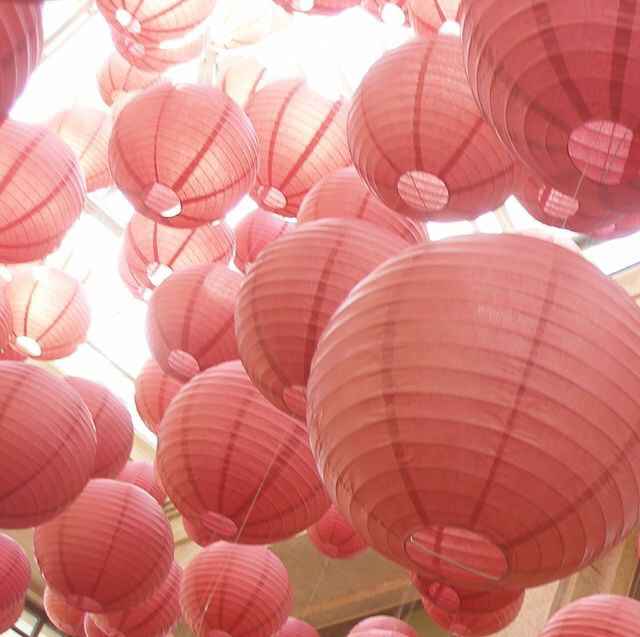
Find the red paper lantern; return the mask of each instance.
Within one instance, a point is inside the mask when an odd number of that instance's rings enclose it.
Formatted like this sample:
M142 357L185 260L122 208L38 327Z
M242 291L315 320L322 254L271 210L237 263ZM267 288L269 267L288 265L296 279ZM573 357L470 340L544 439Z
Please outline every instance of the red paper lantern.
M461 39L452 35L436 34L426 39L416 39L388 52L369 69L355 95L348 123L349 144L354 165L370 189L390 208L415 218L442 221L470 219L500 206L511 192L513 179L513 162L489 125L485 123L473 99L464 71Z
M53 518L82 492L93 471L96 451L96 437L90 414L77 393L63 380L56 377L39 367L17 362L0 362L0 404L4 405L0 420L0 528L28 528Z
M152 85L159 77L158 73L144 71L132 65L117 52L113 52L100 68L97 74L98 87L103 100L109 107L127 93L144 89Z
M266 69L255 57L237 57L235 56L230 58L229 64L223 72L219 83L219 87L222 91L236 102L240 107L244 109L249 101L259 89L264 81L266 73Z
M304 199L297 216L298 223L333 217L344 218L357 218L374 224L381 230L388 231L398 235L409 243L416 243L426 240L427 236L423 226L409 218L393 211L380 201L365 185L355 169L351 166L339 170L323 179L311 189Z
M182 381L189 380L193 375L221 362L238 358L236 339L234 329L234 308L242 280L241 275L221 265L192 267L175 273L155 290L149 302L146 332L150 349L155 360L165 372Z
M142 489L154 497L157 502L162 506L166 498L166 493L156 473L154 466L149 463L142 461L128 461L116 479L120 481L133 484Z
M91 477L98 478L113 478L118 475L128 461L133 445L133 425L131 417L124 403L103 385L78 377L65 377L66 381L76 390L87 407L92 417L96 432L97 444L94 470Z
M220 218L237 203L251 187L255 179L257 155L255 134L248 119L233 101L217 89L200 85L174 85L163 83L134 98L123 108L114 125L109 150L110 167L114 181L139 212L158 222L178 227L194 227Z
M362 0L274 0L276 4L280 6L289 13L304 13L310 15L323 15L327 16L336 15L349 8L358 6Z
M31 570L29 561L24 551L18 543L7 535L0 534L0 630L6 631L15 623L23 608L26 594L29 586Z
M219 540L219 536L217 532L209 529L198 519L190 519L183 516L182 519L184 531L188 538L200 546L205 547Z
M40 259L57 248L65 234L81 213L84 203L85 191L82 173L73 151L52 132L41 126L21 123L6 119L0 124L0 145L2 152L0 159L0 260L4 263L26 263Z
M296 231L283 236L264 250L246 277L240 291L236 308L236 332L240 357L250 378L268 400L285 412L304 420L306 407L305 391L312 358L319 338L333 313L342 302L353 286L382 262L409 245L398 237L376 229L366 222L349 219L326 219L300 226Z
M177 271L193 266L229 262L234 252L234 235L230 227L224 222L214 225L207 224L194 228L175 228L157 223L140 214L134 214L127 226L122 249L128 275L124 281L135 281L134 295L142 298L149 293L173 271Z
M87 637L111 637L99 628L95 623L93 619L91 614L87 613L85 615L84 627L85 635Z
M250 544L269 544L293 536L318 520L327 510L329 503L308 446L306 430L299 422L276 409L254 387L238 360L208 369L190 381L173 400L163 419L159 434L156 461L160 477L172 502L185 517L196 521L222 539Z
M640 310L625 292L579 255L545 240L507 234L470 236L416 246L379 267L354 290L334 315L319 341L308 382L308 424L311 447L330 497L369 545L393 560L435 580L465 589L523 588L558 579L586 566L623 538L637 522L640 505L640 450L634 443L640 433L640 376L626 364L640 349ZM584 320L594 306L608 308L597 320Z
M331 101L311 90L303 80L282 80L270 84L256 93L248 103L246 111L254 126L258 137L259 166L257 179L251 194L258 205L265 209L287 216L295 216L305 194L323 177L350 163L346 137L346 123L349 104L344 100Z
M152 359L146 362L135 381L135 403L139 414L144 423L152 432L157 434L161 420L170 402L182 387L182 383L164 372L155 361Z
M418 637L416 631L407 623L397 618L383 615L378 615L367 618L361 621L352 628L348 635L361 635L370 633L377 634L373 631L386 631L386 632L407 637Z
M31 73L39 62L44 42L42 24L41 1L10 0L0 3L0 60L2 60L2 73L0 73L0 115L6 115L10 110L14 102L23 91ZM3 153L6 147L2 143Z
M51 623L64 633L72 637L85 637L84 628L85 612L70 605L65 598L48 587L45 587L43 598L44 609Z
M69 603L78 608L93 613L105 613L129 608L149 598L166 580L173 558L173 540L169 524L162 510L152 497L136 486L115 480L96 479L90 481L80 496L63 512L51 521L36 528L34 536L35 555L47 585L66 598Z
M385 23L397 26L401 26L405 24L409 21L409 17L408 4L410 0L362 0L361 5L362 7Z
M14 272L11 281L6 285L5 289L12 316L13 329L16 336L16 342L14 346L19 354L47 360L58 359L69 355L75 351L79 344L85 341L90 322L90 311L87 299L80 283L62 271L51 268L38 267Z
M367 545L357 534L345 518L332 504L328 510L319 521L308 528L308 538L320 552L330 558L339 559L350 558L366 550Z
M274 637L319 637L318 631L311 625L301 620L294 617L288 617L285 623L280 630L276 633Z
M462 0L408 0L407 7L410 22L417 34L429 37L436 32L447 22L451 21L460 23L462 10L461 4Z
M185 568L181 591L181 604L184 620L197 637L223 633L241 635L245 637L270 637L280 629L286 620L292 605L292 597L286 569L277 556L264 546L246 546L221 542L216 542L199 553Z

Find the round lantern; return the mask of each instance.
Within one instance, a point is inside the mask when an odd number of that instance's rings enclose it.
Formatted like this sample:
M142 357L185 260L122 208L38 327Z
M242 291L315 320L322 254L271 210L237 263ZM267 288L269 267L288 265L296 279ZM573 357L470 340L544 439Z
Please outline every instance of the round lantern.
M96 449L96 435L90 414L80 397L66 382L41 368L23 363L0 362L0 404L4 405L0 419L0 528L29 528L54 517L82 491L93 472Z
M9 536L0 533L0 630L6 631L14 624L21 612L24 605L25 596L29 586L31 571L30 564L26 554L19 544Z
M344 218L357 218L374 224L381 230L388 231L398 235L409 243L416 243L426 240L426 233L422 225L405 216L399 214L387 207L368 189L354 168L350 166L339 170L323 179L311 189L304 199L297 216L298 223L333 217Z
M379 267L353 291L332 318L319 341L308 382L308 424L311 447L330 497L367 543L387 557L419 573L455 587L469 589L524 588L564 577L587 565L618 542L636 525L640 506L640 449L634 443L640 433L640 378L632 362L640 348L640 310L626 292L578 254L545 240L505 234L471 236L416 246ZM596 307L608 308L596 320L583 320Z
M234 309L243 276L223 266L215 265L189 268L175 273L155 290L149 302L146 331L150 349L155 360L165 372L182 381L188 380L195 374L221 362L238 358L236 339L234 331Z
M329 503L308 446L306 430L299 422L276 409L254 387L238 360L210 368L193 379L174 398L163 419L159 433L156 461L159 474L171 500L183 516L196 521L222 539L250 544L269 544L293 536L318 520L327 510Z
M403 26L408 22L409 18L408 4L411 0L362 0L361 5L362 7L385 23L394 26Z
M218 85L221 90L238 104L241 108L245 108L248 102L259 89L264 80L266 73L266 68L254 57L238 57L234 56L229 59L228 65L224 70Z
M34 536L35 556L48 586L66 598L68 602L79 609L94 613L104 613L129 608L149 598L166 580L173 558L173 540L169 524L161 508L152 497L136 486L115 480L95 479L90 482L78 498L64 511L51 521L36 528Z
M65 598L48 587L45 587L43 598L44 609L48 617L52 624L65 634L74 637L85 637L84 628L85 612L70 605Z
M12 316L13 329L16 336L15 347L19 354L45 360L52 360L67 356L74 352L78 346L85 341L90 322L90 309L83 289L79 282L60 270L44 267L35 267L14 272L11 281L6 284L5 289Z
M44 43L42 23L41 1L10 0L0 3L0 60L2 60L2 72L0 76L0 116L6 115L10 110L14 102L22 92L32 71L38 64ZM3 153L6 146L2 143Z
M254 262L265 247L273 241L296 227L295 223L289 222L279 215L261 209L257 209L245 216L237 225L234 230L236 243L235 264L242 272L246 272L248 267Z
M166 579L160 588L150 597L138 605L128 610L105 614L92 615L93 620L99 628L109 635L119 635L129 637L165 637L177 623L181 614L179 597L182 569L177 563L173 562Z
M308 532L309 539L320 552L330 558L339 559L350 558L364 551L367 547L366 543L359 537L345 518L332 504L329 509L318 522L309 527Z
M26 263L40 259L57 248L65 234L81 213L84 204L85 190L82 173L73 151L54 133L41 126L21 123L6 119L0 125L0 185L0 263Z
M214 225L208 224L193 228L175 228L157 223L140 214L134 214L127 225L122 249L128 275L124 282L133 280L137 284L131 291L137 296L143 298L172 273L192 266L229 262L234 252L234 235L230 227L224 222Z
M182 518L183 526L186 536L201 547L205 547L219 540L219 536L217 532L209 529L198 519L190 519L183 516Z
M91 414L96 432L97 444L94 469L91 477L98 478L112 478L119 474L127 462L132 449L134 436L132 419L126 407L121 400L103 385L78 377L66 377L65 379L78 393Z
M254 126L258 137L259 168L256 183L251 194L258 205L265 209L287 216L295 216L304 196L312 186L325 176L350 163L346 137L346 126L348 103L343 100L331 101L311 90L303 80L282 80L270 84L256 93L248 103L246 111Z
M255 134L248 119L233 101L217 89L200 85L173 85L165 83L148 89L125 105L115 122L109 148L109 161L114 182L140 213L158 222L179 227L195 227L224 216L252 186L255 178L257 155Z
M157 434L161 420L170 402L182 387L182 383L164 372L152 358L145 363L141 371L135 380L135 402L138 413L145 424L152 432Z
M583 3L556 3L551 0L532 3L528 0L518 0L506 4L498 0L463 1L463 35L469 82L481 108L500 137L517 156L552 187L581 200L601 202L601 207L620 212L637 212L637 191L640 186L640 137L636 132L640 126L636 96L640 88L640 59L634 54L640 44L640 13L628 7L626 2L612 4L606 0Z
M327 16L336 15L349 8L359 6L362 0L274 0L277 4L290 13L296 12L311 15L323 15Z
M96 624L91 614L87 613L86 612L85 617L84 625L85 637L110 637L107 633L101 630Z
M198 554L185 569L181 589L181 604L184 620L197 637L211 635L236 634L245 637L270 637L280 629L286 620L292 605L292 597L286 569L277 556L264 546L246 546L217 541Z
M142 489L154 497L157 502L162 506L166 498L166 493L160 481L152 464L142 461L128 461L116 479L120 481L133 484Z
M412 26L417 34L429 37L440 29L447 22L460 22L462 10L461 4L462 0L408 0L407 4L409 19Z
M388 52L369 69L355 95L348 123L349 144L354 165L370 189L390 208L416 218L443 221L470 219L499 207L511 193L513 178L512 160L492 129L483 119L475 103L466 79L460 38L452 35L436 34L428 38L416 39Z
M156 73L144 71L133 66L117 52L113 52L100 68L97 74L97 78L100 94L106 105L111 106L123 96L130 92L144 89L152 85L160 76Z
M264 250L247 275L240 290L236 310L236 332L240 357L251 379L269 401L281 410L304 420L306 405L305 392L311 361L319 338L332 315L354 285L381 263L409 245L399 237L376 229L364 221L345 219L325 219L303 225L276 241Z
M416 631L407 623L397 618L389 616L379 615L367 618L361 621L352 628L348 635L365 635L369 633L376 635L375 631L383 631L397 635L402 635L405 637L417 637Z
M294 617L288 617L285 623L279 631L275 635L275 637L319 637L319 633L313 626L301 620Z

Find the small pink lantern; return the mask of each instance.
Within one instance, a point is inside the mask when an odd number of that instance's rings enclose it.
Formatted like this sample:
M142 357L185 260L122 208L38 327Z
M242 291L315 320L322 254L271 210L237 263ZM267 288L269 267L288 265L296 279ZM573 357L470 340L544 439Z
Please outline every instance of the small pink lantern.
M118 475L116 480L132 484L142 489L154 497L158 504L162 506L166 499L166 493L158 477L155 469L152 464L142 461L129 461Z
M43 598L43 603L45 611L50 621L60 630L67 635L74 637L85 637L84 628L85 616L85 612L74 607L69 604L62 595L58 594L49 587L45 587Z
M264 82L266 73L266 68L253 57L234 57L230 59L227 67L223 70L221 78L218 83L219 88L227 95L235 101L240 107L244 109L249 101L261 87Z
M309 527L308 532L309 539L322 554L334 559L345 559L357 555L366 550L367 546L363 539L355 532L347 520L332 504L329 509L318 522Z
M383 631L387 633L392 633L391 637L394 635L402 635L405 637L418 637L416 631L407 623L397 618L383 615L378 615L367 618L361 621L353 627L349 633L350 636L355 635L359 635L363 636L371 634L371 637L374 637L377 633L379 637L383 636L374 631Z
M308 623L294 617L288 617L285 623L279 631L273 637L319 637L318 631Z
M162 418L172 399L182 387L182 383L163 371L154 360L150 359L145 364L135 381L135 402L138 413L145 424L152 432L157 434Z
M447 22L455 22L460 23L462 10L461 4L461 0L408 0L408 13L410 22L416 33L423 36L428 37L435 33Z
M121 98L131 92L145 89L153 84L159 77L158 73L144 71L132 65L117 52L113 52L100 68L97 74L97 81L101 97L106 105L111 106Z

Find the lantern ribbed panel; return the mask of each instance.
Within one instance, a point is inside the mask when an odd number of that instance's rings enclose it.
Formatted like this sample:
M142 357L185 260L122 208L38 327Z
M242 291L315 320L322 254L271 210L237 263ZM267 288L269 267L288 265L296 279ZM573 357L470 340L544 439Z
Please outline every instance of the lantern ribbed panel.
M376 197L365 185L355 169L351 166L339 170L326 177L312 188L305 197L297 216L298 223L333 217L362 219L376 225L378 229L391 232L398 235L409 243L418 243L428 238L422 225L407 217L399 214L389 208Z
M311 625L301 620L294 617L289 617L283 626L275 635L275 637L319 637L318 631Z
M9 304L5 286L0 284L0 360L5 360L9 359L14 360L17 353L10 345L14 338L13 329L13 321L11 309Z
M85 615L84 627L85 635L87 637L111 637L99 628L96 624L91 614L87 613Z
M332 318L318 344L309 379L307 420L311 446L329 495L369 545L396 562L452 586L471 589L522 588L561 578L583 567L616 544L637 524L640 501L640 370L635 363L640 347L640 310L626 292L579 255L545 240L515 235L478 235L416 246L379 267L353 291ZM594 316L593 307L607 308Z
M237 545L224 542L217 542L199 553L185 568L181 589L181 604L184 620L197 637L224 633L246 637L270 637L280 629L286 620L292 605L292 598L287 571L279 558L266 547Z
M183 526L185 533L190 539L201 547L205 547L219 540L219 534L205 527L200 520L187 518L183 516L182 519Z
M148 305L146 332L148 344L155 360L165 372L182 381L186 381L195 374L221 362L237 359L238 355L234 325L234 309L243 276L221 265L215 265L189 268L173 274L154 291Z
M171 500L182 515L200 522L207 529L216 532L221 539L251 544L269 544L293 536L318 520L328 509L329 503L309 449L305 428L299 422L276 409L254 387L239 361L232 361L207 370L190 381L175 397L163 418L158 437L157 468Z
M513 178L513 163L505 148L482 117L473 99L464 71L461 39L455 36L436 34L428 38L416 39L386 53L368 70L355 95L348 122L349 144L354 165L370 189L390 208L416 218L443 221L470 219L500 206L511 193Z
M384 22L389 22L398 25L406 24L409 20L409 4L410 0L362 0L361 6L370 13ZM388 6L397 7L396 11L390 11ZM401 15L399 10L402 10Z
M323 15L327 16L336 15L349 8L359 6L361 0L310 0L274 0L275 3L280 6L286 11L290 13L298 12L310 15Z
M54 133L41 126L21 123L6 119L0 124L0 146L2 150L0 157L0 261L4 263L25 263L38 260L57 248L65 234L81 213L84 204L85 188L81 169L72 150Z
M340 559L352 557L364 551L367 547L366 543L359 537L345 518L332 504L329 509L318 522L309 527L308 532L309 539L321 553L331 558Z
M151 496L136 486L115 480L95 479L90 481L80 496L63 512L50 522L36 528L34 536L34 545L36 558L48 586L65 597L70 604L88 612L104 613L129 608L147 599L160 587L167 577L173 559L173 540L169 524L161 508Z
M177 563L173 561L168 575L161 587L150 597L139 605L123 611L101 615L92 615L93 620L99 628L108 634L130 637L164 637L177 623L181 614L179 599L180 584L182 575L182 569Z
M461 0L408 0L407 5L409 18L411 25L417 34L429 37L434 33L438 31L443 24L447 21L451 21L460 22L462 13Z
M383 615L378 615L364 619L354 626L349 633L349 635L366 634L372 631L387 631L390 633L407 637L417 637L416 631L407 623L397 618Z
M102 98L106 105L111 106L126 93L144 89L152 85L159 77L158 73L144 71L133 66L117 52L113 52L100 68L97 73L98 87Z
M90 413L76 392L64 381L37 367L18 362L0 362L0 465L2 469L0 476L0 528L29 528L52 518L78 496L92 474L96 449L96 437Z
M25 600L24 599L17 601L14 605L4 608L0 608L0 630L7 631L17 622L21 615L24 608Z
M162 418L170 402L182 387L182 383L164 372L155 361L152 359L146 362L135 381L135 403L139 414L144 423L153 433L157 433Z
M120 481L133 484L147 492L162 506L166 499L166 493L152 464L142 461L129 461L118 475L116 479Z
M63 596L57 593L48 587L45 587L43 598L44 609L51 623L64 633L72 637L85 637L84 628L85 612L70 605Z
M125 105L115 121L109 148L110 169L115 183L139 212L161 223L178 227L194 227L222 217L246 194L253 184L256 172L257 150L255 133L248 119L239 107L220 90L202 85L173 85L164 83L148 89ZM175 215L174 206L181 210Z
M134 214L126 228L122 249L129 274L128 279L138 283L133 293L137 296L143 296L145 292L155 290L157 280L154 275L159 265L178 271L193 266L221 263L225 264L229 262L234 252L234 233L225 221L215 225L206 224L195 228L175 228L157 223L140 214Z
M236 333L240 356L249 376L265 397L281 410L301 419L305 419L305 392L311 361L319 338L332 315L354 285L381 263L407 247L407 243L398 237L375 229L368 222L348 219L326 219L302 225L294 231L280 238L265 249L251 268L241 287L236 308Z
M234 261L235 265L243 272L252 264L267 245L284 234L296 228L295 223L288 222L282 216L260 209L251 212L238 223L235 228L236 251Z
M18 340L17 346L19 351L44 360L51 360L68 356L76 350L77 346L85 341L90 322L90 309L83 289L79 282L62 271L51 268L35 268L14 272L12 280L8 282L5 289L12 314L13 330L18 339L25 337L36 343L42 353L38 354L37 349L22 349Z
M341 100L332 102L309 88L303 80L282 80L270 84L256 93L248 103L246 111L254 126L258 137L259 166L257 179L251 195L260 207L287 216L295 216L305 194L323 177L350 163L346 134L348 102Z
M33 70L39 62L44 41L42 26L41 2L37 1L29 2L25 0L8 0L0 4L0 60L2 60L2 72L0 76L0 116L7 114L10 110L14 102L22 92ZM3 151L6 146L2 143Z
M31 569L27 555L20 545L11 537L0 533L0 629L7 630L6 622L12 619L17 607L21 612L30 581Z
M266 72L266 68L254 57L232 57L223 73L218 85L221 90L238 104L241 108L245 108L248 102L255 94L259 89L265 78Z

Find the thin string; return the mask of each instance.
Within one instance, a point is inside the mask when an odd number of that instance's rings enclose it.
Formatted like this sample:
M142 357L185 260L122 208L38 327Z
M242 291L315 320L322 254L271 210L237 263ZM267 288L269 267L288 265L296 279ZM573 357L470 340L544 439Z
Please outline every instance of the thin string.
M328 571L329 557L325 556L320 572L319 576L317 577L316 581L307 601L303 607L304 609L301 614L302 618L306 621L307 616L311 609L312 604L315 600L315 598L320 587L320 585L323 581Z

